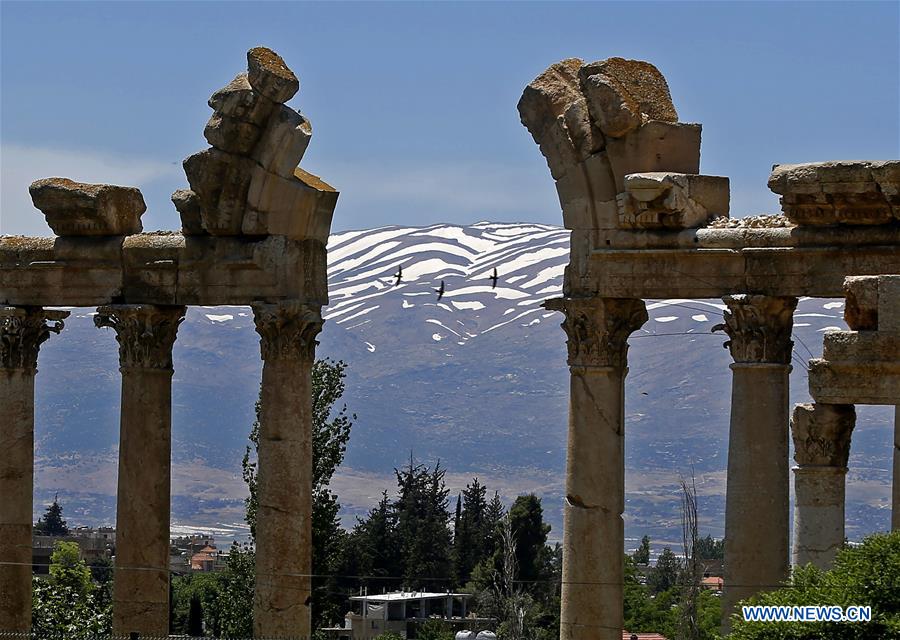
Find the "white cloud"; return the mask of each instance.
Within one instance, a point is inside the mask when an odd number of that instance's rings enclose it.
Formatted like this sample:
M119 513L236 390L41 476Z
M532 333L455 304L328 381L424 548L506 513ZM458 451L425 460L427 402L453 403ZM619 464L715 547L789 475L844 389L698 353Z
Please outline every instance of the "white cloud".
M86 151L32 147L15 144L1 144L0 149L0 227L0 234L50 235L49 230L40 212L33 207L28 191L29 185L35 180L46 177L67 177L80 182L105 183L141 187L161 178L175 178L182 173L181 165L99 151Z

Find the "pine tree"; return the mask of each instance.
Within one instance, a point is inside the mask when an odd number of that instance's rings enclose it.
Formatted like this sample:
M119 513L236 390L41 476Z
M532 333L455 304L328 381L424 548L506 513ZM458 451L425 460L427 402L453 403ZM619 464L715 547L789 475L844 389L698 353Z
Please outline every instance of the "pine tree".
M440 579L451 574L451 533L448 526L450 520L448 494L444 481L445 470L437 462L432 471L423 465L415 463L411 454L409 465L403 469L395 469L398 486L398 498L394 507L397 514L397 529L403 565L403 577L412 585L425 588L447 588L447 583Z
M641 564L645 565L649 563L650 555L650 540L649 536L645 535L642 538L640 546L633 552L632 557L635 564Z
M462 495L462 509L458 518L457 533L454 538L454 572L457 583L462 586L468 582L475 567L490 555L489 539L493 532L494 523L489 523L487 517L486 487L480 484L478 479L474 478L472 483L468 485Z
M62 516L63 509L58 501L58 496L55 496L52 504L48 506L45 513L34 526L34 532L39 535L54 536L66 536L69 532L66 521Z

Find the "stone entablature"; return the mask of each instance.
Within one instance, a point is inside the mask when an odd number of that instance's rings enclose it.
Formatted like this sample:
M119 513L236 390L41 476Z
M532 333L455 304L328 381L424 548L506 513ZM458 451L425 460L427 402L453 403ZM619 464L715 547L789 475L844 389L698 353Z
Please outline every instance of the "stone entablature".
M900 325L897 320L900 309L900 275L883 275L876 277L849 277L846 284L847 300L845 318L849 325L860 330L829 332L824 337L823 357L810 360L809 391L817 403L834 404L861 404L900 405Z
M308 120L285 104L299 89L299 81L278 55L264 47L248 51L248 70L209 99L214 112L203 132L213 147L188 158L183 165L192 189L177 190L172 199L183 220L181 232L140 233L143 198L137 188L77 183L63 178L40 179L31 186L33 200L59 238L0 236L0 400L8 419L0 422L0 442L8 453L0 464L0 631L29 631L31 622L30 551L33 477L34 385L38 348L51 332L59 332L68 311L43 311L40 306L98 306L95 325L114 329L119 346L121 405L117 499L117 546L113 601L113 633L162 636L168 633L172 351L187 305L253 305L264 363L261 390L259 461L259 504L254 617L257 635L269 637L310 635L311 510L312 506L312 370L323 305L327 303L326 245L338 193L317 177L297 167L312 134Z
M900 161L844 161L816 163L775 165L768 182L770 189L781 196L780 201L786 216L798 225L875 225L886 224L900 220Z
M609 482L625 472L618 436L625 430L620 388L627 365L627 349L602 346L626 341L610 340L603 322L611 299L722 298L727 307L724 326L732 356L732 399L726 503L724 626L735 603L789 577L789 381L794 307L800 296L842 297L845 277L900 273L900 226L897 215L900 162L835 162L775 166L768 186L782 197L783 215L764 215L742 220L729 220L728 178L700 175L700 124L679 123L666 81L656 67L645 62L616 58L588 64L573 58L552 65L527 86L518 105L521 118L545 157L556 186L566 228L572 230L569 262L564 279L564 301L548 301L546 307L566 312L571 388L567 487L578 485L577 498L598 490L619 491ZM614 639L622 605L622 590L594 586L617 578L621 571L621 509L611 507L609 517L601 519L577 500L567 501L560 638L574 640ZM810 542L798 557L827 561L840 545L829 542L843 532L843 467L803 465L799 502L807 509L795 528L802 538L821 534L828 543ZM897 365L882 362L870 365L865 382L896 403L900 390L891 383L872 383L872 375ZM853 339L857 352L884 354L897 350L881 337L877 345L863 337ZM900 317L896 291L883 299L891 318ZM826 353L836 353L850 343L826 337ZM585 468L605 468L600 480L587 476ZM594 447L610 427L617 435ZM833 397L829 401L845 404L853 401ZM593 529L604 533L593 537L584 532Z

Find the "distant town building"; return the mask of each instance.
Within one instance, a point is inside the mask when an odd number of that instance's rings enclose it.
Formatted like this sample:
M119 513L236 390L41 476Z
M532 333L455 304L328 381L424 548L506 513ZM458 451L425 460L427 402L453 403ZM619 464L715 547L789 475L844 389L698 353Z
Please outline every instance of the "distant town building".
M116 530L111 527L78 527L70 529L68 535L60 536L32 535L32 555L33 573L39 575L45 575L49 573L49 567L54 546L59 542L74 542L78 545L81 558L89 565L96 564L98 560L106 560L112 558L115 552Z
M467 602L471 594L457 593L407 592L401 591L375 595L359 595L350 598L354 610L347 613L343 627L322 628L331 638L349 640L370 640L386 632L391 632L410 640L414 640L421 625L429 620L440 620L455 630L483 630L497 621L487 618L479 618L473 613L468 613Z

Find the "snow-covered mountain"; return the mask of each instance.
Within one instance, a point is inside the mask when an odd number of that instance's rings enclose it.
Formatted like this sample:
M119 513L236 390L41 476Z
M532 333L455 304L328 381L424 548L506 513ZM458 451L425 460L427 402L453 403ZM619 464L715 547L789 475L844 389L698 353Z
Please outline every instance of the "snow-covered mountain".
M392 469L413 456L431 462L440 459L454 488L464 485L474 475L509 499L526 490L541 494L556 535L561 531L568 383L561 315L541 308L542 301L561 294L563 269L568 259L568 232L558 226L481 223L468 226L391 227L334 234L329 241L329 305L318 354L348 362L346 403L357 416L345 464L335 482L348 516L367 510L393 482ZM632 337L627 392L627 528L630 536L679 537L677 479L695 470L707 531L722 535L731 363L722 334L711 333L724 307L720 300L648 300L649 322ZM251 311L242 307L191 308L176 343L173 394L174 520L184 526L231 529L240 519L243 488L238 472L259 384L260 364ZM60 492L74 521L110 521L113 515L118 414L117 350L112 332L94 329L90 309L75 309L63 333L42 346L38 392L38 499ZM848 490L848 532L852 536L888 526L892 412L862 408L853 444ZM821 351L822 333L843 326L841 300L802 299L795 315L796 348L791 400L807 401L805 362ZM443 280L445 292L440 302L436 292ZM497 287L490 280L496 267Z

